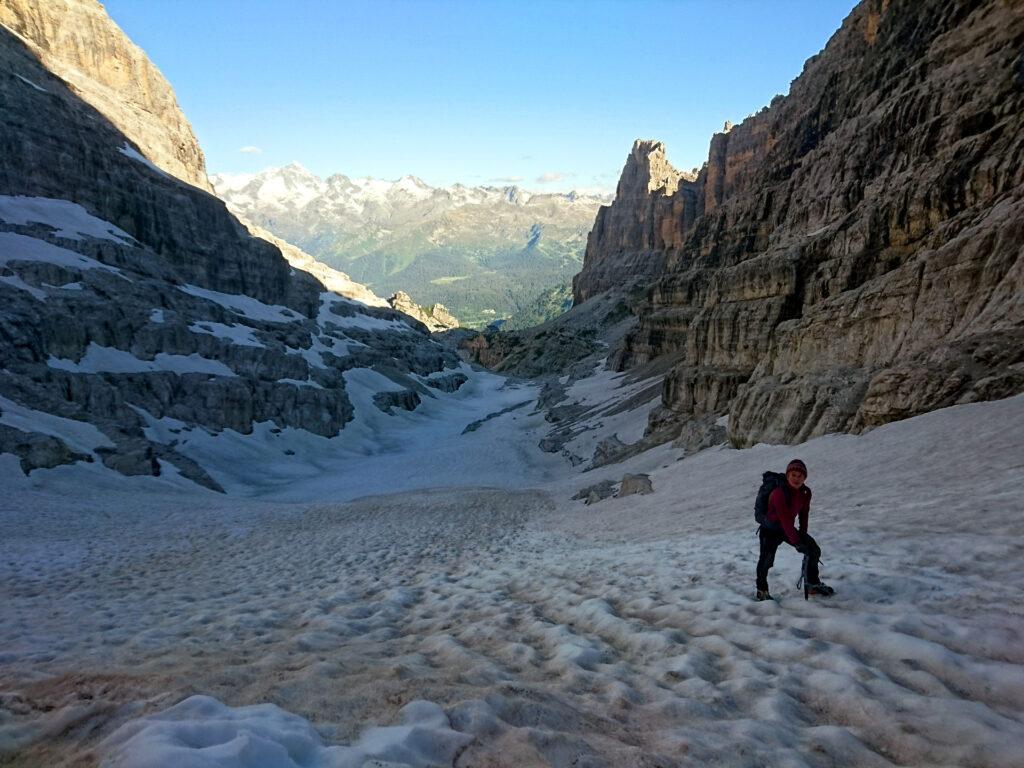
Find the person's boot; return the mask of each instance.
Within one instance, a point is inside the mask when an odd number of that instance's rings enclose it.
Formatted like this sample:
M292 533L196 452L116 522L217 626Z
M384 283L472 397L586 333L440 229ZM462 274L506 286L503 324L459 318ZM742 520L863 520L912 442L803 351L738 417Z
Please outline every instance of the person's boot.
M829 597L834 594L835 590L829 586L821 582L817 582L819 583L810 585L808 589L809 594Z
M757 589L755 599L757 601L774 600L767 589Z

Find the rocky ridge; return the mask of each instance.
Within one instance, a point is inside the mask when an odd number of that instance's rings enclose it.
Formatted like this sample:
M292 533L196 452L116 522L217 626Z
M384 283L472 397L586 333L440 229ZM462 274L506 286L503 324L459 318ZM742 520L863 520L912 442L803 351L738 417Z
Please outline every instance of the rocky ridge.
M649 430L726 414L733 444L802 441L829 431L857 431L956 403L1004 397L1024 390L1024 62L1024 12L1009 3L865 0L856 7L822 52L808 61L788 95L712 140L707 163L692 180L668 168L658 142L637 142L627 161L616 201L599 212L574 289L575 303L583 305L613 283L638 279L650 286L637 312L639 325L612 356L610 364L619 371L663 357L674 360Z
M457 355L432 342L425 326L387 307L372 306L329 292L312 276L291 266L273 244L252 236L216 197L166 171L140 150L144 148L83 98L89 88L74 88L44 66L37 48L0 24L0 187L0 451L16 454L24 471L85 460L128 475L180 474L215 490L219 486L205 446L222 434L259 435L267 442L289 429L327 438L338 434L356 414L351 387L374 387L407 405L454 390L459 382L447 370L462 367ZM150 94L155 103L170 103L174 94ZM37 8L46 18L60 5ZM293 460L285 449L279 460Z

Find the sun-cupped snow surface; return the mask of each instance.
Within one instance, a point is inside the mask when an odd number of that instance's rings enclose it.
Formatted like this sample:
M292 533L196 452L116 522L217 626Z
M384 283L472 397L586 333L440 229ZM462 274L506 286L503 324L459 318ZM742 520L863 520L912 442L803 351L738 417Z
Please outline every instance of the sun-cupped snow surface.
M78 241L84 236L131 245L134 241L130 235L112 224L89 214L81 205L66 200L37 197L0 195L0 220L10 224L25 225L37 223L53 228L57 236Z
M185 765L250 768L272 765L332 765L362 749L365 764L488 766L1019 766L1024 733L1024 522L1020 515L1024 397L959 406L878 428L862 436L830 435L799 446L712 449L682 460L669 445L581 475L558 470L533 447L540 427L530 405L513 408L534 387L503 388L484 379L462 404L462 422L502 411L464 435L425 418L417 431L417 411L460 401L443 397L368 426L348 450L365 449L375 426L385 430L378 455L294 470L291 504L272 482L260 498L241 500L128 478L86 498L80 491L91 464L18 474L16 459L2 455L4 536L0 543L0 747L24 765L73 765L92 758L113 766ZM822 576L838 590L834 599L805 601L796 588L800 555L783 545L769 579L778 603L752 601L757 545L751 508L762 470L782 468L795 455L806 459L814 492L809 529L823 547ZM626 472L648 472L655 492L587 505L568 499L576 488ZM355 401L386 386L368 372L348 372L345 380ZM237 454L236 464L263 461L257 454ZM406 422L388 433L389 418Z
M90 258L39 239L10 232L0 232L0 267L5 267L12 262L25 261L39 261L80 270L99 269L121 275L120 270Z
M178 374L189 373L203 373L218 376L237 376L232 370L220 361L202 357L198 354L182 355L159 353L151 360L143 360L126 351L99 345L91 341L83 357L78 362L51 356L46 363L51 368L77 373L141 373L159 371L170 371Z
M267 768L363 768L368 765L399 765L420 768L449 765L473 737L452 730L445 711L435 703L414 700L402 708L400 725L371 728L352 746L324 746L319 735L308 721L271 704L257 705L232 709L207 696L193 696L163 712L129 722L104 741L100 749L107 757L107 764L121 768L160 768L164 766L211 766L259 766Z
M218 304L239 315L255 320L279 323L294 322L303 318L301 314L287 307L280 305L268 305L252 297L242 294L228 294L191 285L177 286L182 291L196 297L203 298Z

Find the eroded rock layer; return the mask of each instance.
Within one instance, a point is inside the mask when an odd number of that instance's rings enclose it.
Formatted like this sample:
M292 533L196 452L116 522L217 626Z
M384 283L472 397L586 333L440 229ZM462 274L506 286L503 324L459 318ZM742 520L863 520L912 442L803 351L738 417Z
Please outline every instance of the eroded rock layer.
M857 6L820 54L810 59L788 95L712 140L708 161L694 181L652 183L642 192L644 179L673 179L658 144L638 141L627 163L617 200L598 215L583 269L573 285L577 304L612 284L658 272L638 313L639 326L611 361L620 370L669 354L678 360L665 382L659 422L730 413L729 434L735 444L800 441L828 431L855 431L960 402L1003 397L1024 390L1024 6L1002 2L868 0Z

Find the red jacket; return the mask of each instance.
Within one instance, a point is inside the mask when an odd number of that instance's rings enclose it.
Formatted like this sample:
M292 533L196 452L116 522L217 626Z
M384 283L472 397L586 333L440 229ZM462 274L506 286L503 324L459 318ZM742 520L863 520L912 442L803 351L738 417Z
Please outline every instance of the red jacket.
M795 545L799 544L800 538L794 525L795 521L799 516L799 531L807 532L809 508L811 496L811 490L806 486L802 486L799 490L777 488L771 493L768 502L766 518L769 524L774 523L780 525L789 542ZM788 490L791 503L787 503L787 497L786 490Z

